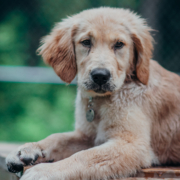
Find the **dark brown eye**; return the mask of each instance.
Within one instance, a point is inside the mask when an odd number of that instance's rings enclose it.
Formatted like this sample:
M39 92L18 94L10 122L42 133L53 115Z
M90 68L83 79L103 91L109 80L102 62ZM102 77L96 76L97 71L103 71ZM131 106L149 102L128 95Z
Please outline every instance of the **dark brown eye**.
M81 44L86 47L90 48L91 46L91 41L89 40L85 40L81 41Z
M116 49L121 49L124 45L124 43L122 42L117 42L114 47Z

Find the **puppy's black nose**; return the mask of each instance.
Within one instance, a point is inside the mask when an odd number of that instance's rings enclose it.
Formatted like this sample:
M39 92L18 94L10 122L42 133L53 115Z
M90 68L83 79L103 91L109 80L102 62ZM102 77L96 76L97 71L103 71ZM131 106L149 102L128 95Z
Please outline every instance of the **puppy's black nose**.
M96 84L101 85L105 84L110 78L110 72L108 71L110 70L97 68L95 69L91 72L91 76L93 80Z

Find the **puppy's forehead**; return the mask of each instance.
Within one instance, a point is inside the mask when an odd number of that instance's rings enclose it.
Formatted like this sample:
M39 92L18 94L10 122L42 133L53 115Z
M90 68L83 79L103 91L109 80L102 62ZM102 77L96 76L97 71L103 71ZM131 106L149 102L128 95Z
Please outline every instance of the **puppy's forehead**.
M131 34L130 29L136 28L136 26L141 22L138 22L140 18L137 16L131 13L128 10L120 9L104 8L101 8L97 9L93 9L84 11L77 15L78 19L80 20L79 23L79 34L81 34L81 36L89 36L98 37L103 37L103 38L107 37L113 40L115 38L112 36L116 36L118 39L117 35L124 34L124 36L127 35Z
M109 18L101 16L98 16L93 19L88 19L84 18L82 22L79 26L79 40L80 40L91 37L95 39L100 39L104 41L112 41L120 39L125 41L127 37L128 34L129 36L129 32L127 28L124 24L119 22L120 21L114 21L110 16Z
M99 8L95 9L92 9L83 11L75 16L77 17L81 20L85 20L89 22L90 24L102 25L106 25L108 22L108 25L112 25L114 24L118 25L118 24L127 28L127 29L134 28L139 25L142 24L143 24L143 19L142 19L137 15L130 11L126 9L106 8Z

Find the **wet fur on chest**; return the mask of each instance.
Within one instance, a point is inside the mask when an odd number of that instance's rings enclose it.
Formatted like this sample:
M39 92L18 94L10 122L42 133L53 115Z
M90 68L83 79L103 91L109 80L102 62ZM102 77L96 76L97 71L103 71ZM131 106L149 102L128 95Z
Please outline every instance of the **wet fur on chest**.
M142 98L138 96L144 91L145 91L144 86L138 86L135 84L128 84L124 86L120 90L114 93L113 95L104 97L95 97L92 102L93 104L92 108L95 112L95 116L93 122L87 122L86 118L82 119L84 126L86 130L82 129L84 132L88 134L88 136L93 136L94 138L94 145L96 146L102 144L107 141L110 137L113 131L114 131L117 135L119 130L123 129L125 125L124 126L125 122L121 119L127 118L129 111L129 107L134 106L140 106L137 104L141 104L141 102ZM88 98L82 98L81 101L83 107L85 107L84 110L84 114L87 112L88 108Z

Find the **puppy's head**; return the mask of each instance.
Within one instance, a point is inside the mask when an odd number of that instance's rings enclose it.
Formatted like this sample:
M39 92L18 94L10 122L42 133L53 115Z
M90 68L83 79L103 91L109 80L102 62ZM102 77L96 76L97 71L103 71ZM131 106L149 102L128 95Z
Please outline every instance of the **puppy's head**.
M78 85L84 93L85 92L91 93L91 96L103 96L108 95L117 90L125 83L133 80L138 81L143 84L148 84L149 74L149 61L151 57L152 47L152 38L149 32L150 28L145 24L143 19L127 10L122 9L104 8L95 9L87 10L66 19L62 22L57 24L50 34L42 40L42 44L39 49L39 53L43 56L44 61L52 66L59 77L65 82L70 83L77 74Z

